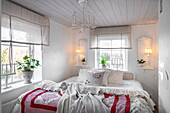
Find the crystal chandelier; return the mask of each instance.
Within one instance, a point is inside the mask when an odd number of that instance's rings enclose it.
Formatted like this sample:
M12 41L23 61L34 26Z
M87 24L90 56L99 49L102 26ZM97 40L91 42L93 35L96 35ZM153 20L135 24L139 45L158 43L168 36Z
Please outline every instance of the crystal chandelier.
M81 31L82 32L86 31L87 29L94 30L92 29L96 28L95 23L95 19L93 16L93 21L94 22L90 23L90 15L88 10L88 14L87 21L84 14L84 8L87 3L87 0L78 0L78 2L81 6L83 9L83 20L81 22L77 23L76 20L76 13L74 10L73 17L73 21L72 26L73 30L77 30L77 29Z

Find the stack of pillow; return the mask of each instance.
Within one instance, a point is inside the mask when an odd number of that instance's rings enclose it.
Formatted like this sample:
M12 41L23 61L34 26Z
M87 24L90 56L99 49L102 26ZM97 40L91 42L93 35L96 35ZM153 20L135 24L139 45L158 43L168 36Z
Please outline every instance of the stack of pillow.
M77 81L81 82L79 83L94 85L106 85L106 86L110 84L115 84L122 85L123 83L123 76L124 72L123 71L115 70L102 70L86 69L80 69L78 79L77 77Z

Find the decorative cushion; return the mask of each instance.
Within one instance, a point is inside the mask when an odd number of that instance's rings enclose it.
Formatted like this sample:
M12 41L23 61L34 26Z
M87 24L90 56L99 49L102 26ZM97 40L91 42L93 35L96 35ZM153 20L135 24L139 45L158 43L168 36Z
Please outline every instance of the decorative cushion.
M78 79L77 77L77 81L78 81L85 84L96 85L103 85L103 81L104 71L98 70L94 70L84 69L80 69Z
M103 81L104 73L106 71L103 71L99 70L101 71L97 70L88 70L87 72L89 73L88 80L89 81L88 84L95 85L103 85Z
M105 70L104 76L103 79L103 85L107 86L108 84L108 80L107 80L109 75L111 71L112 70Z
M106 83L111 84L117 84L122 85L123 83L123 76L124 72L122 71L116 70L112 70L109 75L107 79L108 82Z

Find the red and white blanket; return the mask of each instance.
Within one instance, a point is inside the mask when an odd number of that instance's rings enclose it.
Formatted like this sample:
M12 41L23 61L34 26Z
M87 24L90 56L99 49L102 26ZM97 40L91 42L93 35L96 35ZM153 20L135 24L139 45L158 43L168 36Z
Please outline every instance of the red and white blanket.
M21 102L21 113L53 113L57 112L57 107L58 103L62 96L62 94L55 92L48 91L46 90L42 90L41 88L37 88L37 89L31 91L26 94L23 98ZM130 111L130 100L128 95L122 95L120 96L116 95L104 94L103 103L110 109L110 113L129 113Z
M105 98L104 97L103 102L109 109L110 107L110 113L130 113L130 100L129 95L118 95L104 94Z
M55 92L48 91L46 90L42 90L41 88L37 88L37 89L31 91L26 94L23 98L21 102L21 113L55 113L57 110L57 105L59 101L62 96L62 94Z
M154 104L145 91L128 91L130 92L118 90L113 90L111 94L104 94L107 92L103 92L100 88L92 87L88 87L85 85L75 84L77 83L69 84L65 83L61 85L56 84L48 81L48 83L46 82L40 84L37 88L22 95L18 98L18 99L20 103L16 105L16 109L12 110L15 111L12 113L19 113L18 110L17 106L19 106L21 113L130 113L143 112L152 113L153 107Z

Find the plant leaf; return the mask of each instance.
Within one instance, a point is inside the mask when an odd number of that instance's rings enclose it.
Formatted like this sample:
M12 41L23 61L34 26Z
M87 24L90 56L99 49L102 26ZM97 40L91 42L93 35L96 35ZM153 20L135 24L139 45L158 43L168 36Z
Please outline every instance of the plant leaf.
M32 59L32 62L35 63L35 59Z
M109 59L110 58L106 58L107 62Z
M15 62L19 64L17 65L22 65L22 63L17 61Z
M25 60L27 60L29 57L27 55L22 58Z
M17 70L21 70L22 68L23 67L18 67Z
M26 67L24 67L24 71L28 71L28 68Z
M35 68L39 66L40 65L39 60L33 59L32 59L30 55L30 57L26 55L23 57L24 62L25 63L23 63L16 61L18 63L19 67L17 68L18 70L23 69L25 71L30 71L30 70ZM85 60L85 59L84 58L84 60Z
M37 62L35 65L38 67L40 64Z
M31 64L29 60L28 59L26 63L28 67L30 67L30 63Z
M36 67L32 65L33 66L29 66L33 69Z

